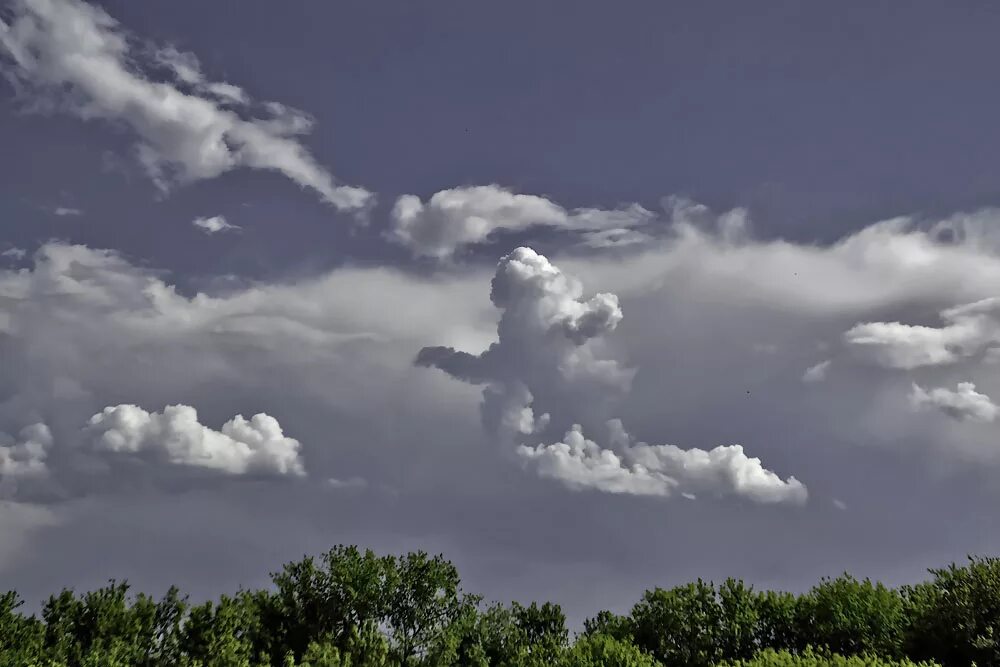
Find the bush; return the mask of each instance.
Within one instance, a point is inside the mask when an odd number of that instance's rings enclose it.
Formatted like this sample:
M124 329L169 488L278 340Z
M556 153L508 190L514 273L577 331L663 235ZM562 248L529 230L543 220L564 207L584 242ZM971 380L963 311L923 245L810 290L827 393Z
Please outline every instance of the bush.
M772 649L766 649L751 659L720 663L719 667L935 667L935 663L923 662L915 663L907 659L894 660L869 654L847 656L808 649L798 654L787 651L776 651Z

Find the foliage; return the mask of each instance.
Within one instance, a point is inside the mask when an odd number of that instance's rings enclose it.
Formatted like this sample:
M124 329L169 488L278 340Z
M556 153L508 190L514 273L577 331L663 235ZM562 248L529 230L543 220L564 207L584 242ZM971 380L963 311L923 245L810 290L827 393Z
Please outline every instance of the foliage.
M654 667L658 664L653 657L641 650L633 644L600 634L594 634L580 638L557 664L561 667Z
M871 654L844 656L834 653L815 651L810 647L800 653L794 653L784 650L765 649L751 659L721 663L718 667L934 667L934 663L914 663L908 659L896 660Z
M339 545L317 558L305 557L272 574L272 586L192 605L174 588L159 599L132 593L127 582L110 581L107 586L81 594L65 589L47 599L36 616L23 613L23 602L13 591L0 595L0 667L598 667L912 667L932 663L950 667L1000 667L1000 559L972 557L967 564L932 571L930 581L897 589L846 575L821 581L804 595L756 590L733 578L717 585L702 580L668 589L651 588L625 616L604 610L584 623L582 634L571 640L562 608L550 602L483 604L481 598L464 593L456 567L442 557L419 552L396 557Z
M994 667L1000 664L1000 558L970 558L967 565L960 567L954 564L944 569L931 570L933 581L904 589L910 627L906 640L908 653L919 658L937 660L948 666L975 664L979 667Z
M846 574L835 579L826 579L817 585L800 601L799 608L801 635L807 629L813 644L842 655L873 654L888 657L897 657L901 654L904 629L904 607L901 593L869 580L859 581Z

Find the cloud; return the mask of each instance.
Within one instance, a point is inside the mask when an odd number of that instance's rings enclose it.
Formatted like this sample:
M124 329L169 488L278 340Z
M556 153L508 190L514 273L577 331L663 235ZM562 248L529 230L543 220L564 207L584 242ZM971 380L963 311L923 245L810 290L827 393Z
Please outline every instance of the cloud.
M0 252L0 257L8 258L14 260L21 260L27 255L27 251L22 248L16 247L12 247Z
M56 443L46 460L52 477L87 494L87 514L66 512L80 500L51 505L63 527L44 531L28 555L55 559L16 572L36 575L41 596L54 572L101 582L107 549L62 557L96 530L126 563L200 590L216 573L192 583L172 553L137 557L135 534L167 538L138 542L188 544L200 534L234 545L247 535L281 535L245 549L253 562L280 562L274 544L295 554L322 549L332 531L393 552L412 545L459 554L505 553L505 563L547 561L552 567L526 591L578 590L564 568L582 552L602 576L622 577L624 609L663 565L649 554L675 553L678 568L699 568L767 580L777 570L806 583L849 562L899 576L898 563L912 557L914 578L927 559L946 563L926 526L950 525L956 541L987 551L980 528L995 504L996 424L962 424L949 419L915 419L908 395L913 379L928 390L968 379L982 395L1000 396L997 371L974 355L909 373L862 364L841 334L861 322L882 321L939 326L938 312L998 295L998 246L987 236L938 239L922 221L879 223L828 245L796 243L723 232L715 222L691 221L654 242L620 255L563 250L548 263L579 280L576 302L586 305L595 292L613 293L624 316L612 330L577 345L566 333L588 328L559 325L573 307L554 297L542 279L535 304L553 331L537 336L497 334L504 312L485 300L498 267L463 266L425 276L382 267L344 268L292 280L219 286L200 294L174 287L170 274L131 262L117 252L47 243L24 264L0 272L0 428L14 434L29 422L49 423ZM178 403L198 407L198 421L216 431L236 413L267 412L300 442L308 478L253 481L179 465L132 465L135 455L97 454L97 461L135 475L97 475L68 466L70 455L93 451L79 430L95 412L124 403L151 410ZM587 440L618 458L627 474L635 468L625 446L679 444L704 451L738 442L770 471L808 483L810 506L794 513L705 501L714 494L679 475L673 503L630 494L566 493L563 481L535 478L539 469L516 448L564 443L576 423ZM485 435L477 409L484 389L510 398L509 440ZM444 346L434 365L449 363L478 382L474 385L411 366L415 352L429 345ZM337 493L325 480L368 479L372 491L389 486L400 493ZM834 360L824 384L803 392L802 370L825 358ZM510 364L479 363L480 352L504 343ZM633 438L624 444L608 435L606 419L619 416ZM512 380L529 376L531 399L505 386L508 365ZM887 550L876 558L854 546L877 537ZM590 373L571 373L573 354L588 358ZM850 502L850 522L831 504L835 497ZM505 590L491 568L485 592ZM165 495L173 483L197 492ZM599 362L612 362L618 373L601 372ZM495 465L498 454L513 459L508 466ZM760 354L758 343L773 345L774 353ZM229 562L218 571L237 579ZM555 355L532 353L547 345ZM813 558L799 558L803 543Z
M825 360L810 367L803 373L802 380L807 383L814 383L821 382L826 379L827 373L832 362L829 360Z
M278 421L265 413L256 414L249 421L240 414L224 424L219 432L200 424L195 407L172 404L159 413L150 413L137 406L124 404L106 408L91 418L86 428L94 448L98 451L124 455L144 455L174 465L202 467L232 475L263 474L303 476L305 469L299 453L300 442L285 436Z
M559 480L572 489L596 489L604 492L668 497L677 494L693 499L698 494L740 497L762 503L805 503L808 497L806 487L793 476L785 480L762 466L760 459L747 457L740 445L719 446L710 450L681 448L671 445L649 445L645 443L633 443L619 420L609 420L608 425L617 453L585 438L580 426L575 424L560 443L533 446L518 446L518 454L542 476Z
M268 451L288 453L288 459L271 458L272 470L294 473L290 442L277 435L278 422L302 442L299 453L309 464L310 479L360 477L368 447L399 447L397 461L422 460L427 450L403 448L405 438L391 429L433 433L432 426L448 418L456 438L479 433L474 419L450 419L454 403L475 405L475 392L412 368L413 352L439 336L458 345L483 338L490 323L486 316L480 333L476 296L489 284L486 274L455 280L423 279L385 268L343 269L288 283L250 283L206 293L182 294L169 281L168 274L135 264L116 252L54 242L41 245L25 267L0 271L0 430L15 431L27 421L47 421L58 445L48 453L52 491L45 498L78 496L100 486L188 484L204 479L195 466L227 470L267 468ZM105 428L130 414L135 433L122 424L111 430L129 434L133 454L94 450L95 430L80 431L95 412L103 415L108 405L114 412L99 419ZM105 474L137 458L149 464L128 469L134 480ZM240 423L229 419L240 411L270 415ZM153 406L176 405L197 406L197 417L186 407L153 413ZM155 438L179 428L177 440ZM187 451L204 454L204 459L184 459Z
M987 423L995 421L1000 413L1000 409L988 396L976 391L976 385L971 382L960 382L954 391L945 387L934 388L928 391L914 383L909 399L917 409L935 409L958 421L971 421Z
M38 423L24 428L14 442L6 445L0 444L0 483L13 479L43 476L47 474L46 460L53 441L51 432L46 424ZM0 437L2 443L5 437Z
M83 214L83 211L80 209L68 207L60 207L62 206L54 208L53 211L54 215L62 217L71 216L79 216Z
M192 225L198 228L207 234L212 235L222 232L227 232L238 231L242 229L241 227L228 222L224 216L219 215L215 216L194 218Z
M253 105L243 90L231 84L206 80L195 57L172 48L131 48L135 40L103 9L78 0L14 0L10 22L0 21L0 55L6 55L6 73L22 90L34 93L39 104L49 104L87 120L102 119L125 125L137 136L136 153L151 179L165 192L173 183L186 183L213 178L239 167L278 171L304 188L313 190L325 201L341 210L360 210L372 204L372 194L362 188L340 185L310 154L297 137L311 130L311 121L305 114L276 103ZM251 115L259 107L265 112L262 116Z
M591 384L609 403L627 391L634 375L615 360L598 357L592 345L617 328L623 317L617 295L601 292L584 301L581 284L531 249L522 246L500 260L492 285L491 300L501 311L497 341L478 356L444 347L425 348L417 355L416 364L436 367L458 379L477 384L488 383L483 393L482 414L484 425L501 443L514 446L517 455L541 476L556 479L572 489L590 489L617 494L670 496L676 493L732 495L759 502L806 502L806 488L792 476L786 481L762 467L760 460L747 457L740 446L718 447L710 451L634 443L619 420L610 420L611 448L604 448L584 437L582 425L574 424L561 443L525 445L525 439L543 434L552 418L564 419L566 400L578 384ZM551 409L536 415L536 395Z
M910 370L921 367L950 364L973 355L990 346L1000 344L1000 297L990 297L976 302L947 309L939 315L944 324L940 327L903 324L899 322L870 322L857 325L844 334L845 342L881 366Z
M497 329L498 340L479 356L446 347L428 347L421 350L416 359L417 365L437 367L458 379L475 384L489 384L484 394L483 421L488 430L504 438L513 433L526 433L535 428L535 418L529 406L537 395L564 398L569 392L585 404L602 403L627 391L635 372L624 368L614 359L600 358L598 348L587 343L616 328L622 317L616 295L600 292L584 302L581 284L552 265L547 258L528 248L522 247L501 259L491 285L490 300L502 313Z
M655 214L636 204L613 210L581 208L570 211L542 196L515 193L497 185L455 187L437 192L425 202L415 195L404 195L398 198L392 212L392 227L388 238L409 248L416 254L441 260L449 258L466 246L486 242L494 232L522 230L537 226L582 232L586 244L597 247L636 243L647 237L632 228L654 221Z

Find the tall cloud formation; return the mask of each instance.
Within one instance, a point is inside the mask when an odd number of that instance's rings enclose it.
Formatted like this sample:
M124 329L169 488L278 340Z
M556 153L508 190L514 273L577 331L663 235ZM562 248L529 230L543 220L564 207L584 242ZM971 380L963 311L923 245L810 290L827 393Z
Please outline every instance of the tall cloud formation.
M580 232L587 244L597 246L634 243L649 239L646 235L634 229L655 220L655 214L636 204L612 210L581 208L570 211L542 196L515 193L497 185L484 185L452 188L436 192L425 202L415 195L399 196L392 212L392 227L388 238L411 249L415 254L442 260L450 258L465 246L483 243L496 231L518 231L537 226Z
M338 184L329 172L314 159L296 137L309 132L312 122L306 115L277 103L253 104L245 92L235 85L206 80L195 57L172 48L131 49L129 35L102 9L79 0L13 0L13 19L0 22L0 56L6 56L5 72L19 87L39 94L39 102L51 103L84 119L102 119L124 123L138 136L137 154L151 179L164 191L172 184L210 179L240 167L278 171L301 186L315 191L323 200L339 209L350 211L367 207L373 194L362 188ZM267 113L261 118L250 114L259 108ZM154 80L154 74L162 74L164 80Z
M219 432L200 424L195 408L184 405L167 406L161 413L150 413L135 405L124 404L106 408L91 418L86 429L96 450L118 454L145 455L171 464L206 468L233 475L260 474L303 476L306 472L299 453L300 442L285 436L277 420L264 413L255 414L249 421L240 415L225 423Z
M794 476L785 480L763 467L759 459L747 457L739 445L717 447L709 451L633 442L619 420L609 420L609 444L606 448L585 437L582 426L574 423L562 442L529 444L530 440L542 437L552 418L550 411L536 416L535 395L545 396L545 403L556 406L581 382L619 395L628 390L633 375L612 359L600 358L594 349L601 337L615 330L623 317L616 294L599 293L584 301L581 283L566 275L534 250L522 246L501 260L492 283L491 300L502 312L498 327L498 341L478 356L444 347L423 348L417 356L416 364L436 367L461 380L485 385L482 408L484 425L502 444L515 446L516 455L541 476L555 479L573 489L589 489L618 494L663 496L705 494L740 497L763 503L805 503L808 491Z

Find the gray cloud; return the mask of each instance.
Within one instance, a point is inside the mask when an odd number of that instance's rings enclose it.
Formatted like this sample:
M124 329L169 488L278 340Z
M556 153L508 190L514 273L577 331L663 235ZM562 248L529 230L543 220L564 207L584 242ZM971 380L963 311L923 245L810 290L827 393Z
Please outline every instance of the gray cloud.
M171 525L146 529L160 540L211 532L207 522L246 521L216 537L220 550L264 529L282 535L284 552L256 542L248 561L264 571L288 558L344 539L392 550L416 546L445 551L470 568L470 584L489 594L512 595L514 590L564 600L587 612L613 601L575 591L570 572L586 572L622 584L614 598L625 605L662 574L662 562L643 555L673 548L679 563L670 577L711 574L691 565L712 552L711 572L804 581L857 564L862 573L894 573L904 555L913 574L950 556L923 538L927 522L992 497L988 479L974 485L966 476L1000 465L992 425L915 416L908 395L914 378L924 387L953 386L958 372L987 396L1000 391L994 368L972 357L907 373L861 363L841 335L860 321L924 322L956 304L973 303L995 293L996 251L984 239L938 240L919 224L881 223L826 247L755 239L707 219L681 222L668 235L625 256L563 252L549 271L533 260L500 276L475 268L451 269L427 278L385 268L344 268L304 278L185 295L172 286L169 275L131 262L115 252L46 243L24 269L0 271L0 427L11 433L34 421L50 424L55 441L46 460L51 476L77 499L50 506L59 525L17 530L48 554L95 529L116 545L155 515ZM588 465L612 453L626 474L636 469L625 448L670 439L709 455L719 443L738 442L784 481L791 473L809 487L810 504L791 513L781 506L750 503L663 502L633 493L569 494L549 481L495 462L500 456L542 472L516 448L567 444L574 425L598 449ZM217 427L239 412L272 414L299 441L310 477L295 483L198 474L191 466L124 467L127 457L100 454L113 473L76 464L90 448L79 427L94 413L123 403L154 407L179 403L198 407L199 422ZM120 566L143 583L134 548L127 561L90 560L90 566L48 555L46 578L38 563L6 568L44 592L53 573L86 572L98 585ZM186 572L165 554L146 561L165 582L212 588L246 583L218 570ZM494 424L506 415L513 440L490 449L475 414L484 389L494 393ZM706 499L733 481L666 475L677 481L673 497ZM485 388L412 367L413 353L435 343L444 346L426 359ZM825 381L802 392L802 370L829 358L836 365ZM629 428L628 444L606 433L606 419L618 415ZM368 479L368 487L332 494L330 479ZM922 520L894 524L891 540L883 533L891 518L917 507ZM526 561L549 572L545 581L521 574ZM850 546L878 538L886 547L876 554ZM208 507L203 523L186 524L192 507ZM851 521L841 521L832 499L851 505ZM801 542L815 546L808 568L801 564ZM975 535L969 520L946 535ZM501 310L485 302L492 279ZM267 497L267 512L239 507ZM620 320L610 299L591 300L597 293L616 294ZM728 558L738 544L750 562ZM624 512L631 529L618 530Z
M46 464L47 454L53 443L51 431L45 424L37 423L24 428L12 443L0 445L0 483L24 477L44 476L48 471Z
M37 104L48 103L88 120L103 119L124 123L138 136L137 155L151 178L164 191L174 182L184 183L213 178L238 167L278 171L301 186L315 191L323 200L342 210L361 210L370 204L373 196L365 189L337 184L329 172L314 159L297 137L309 131L312 121L302 113L273 102L262 105L267 114L261 117L250 116L254 109L244 91L234 85L209 81L203 76L196 58L172 48L157 49L151 62L144 62L143 53L131 47L129 36L114 19L98 7L76 0L16 0L11 22L0 21L0 54L7 56L7 74L24 89L36 93ZM155 65L169 75L165 81L154 78Z
M916 384L913 385L910 398L915 407L919 409L936 409L954 419L961 421L994 422L1000 413L1000 409L987 395L977 392L975 384L971 382L960 382L954 390L944 387L933 388L928 391Z

